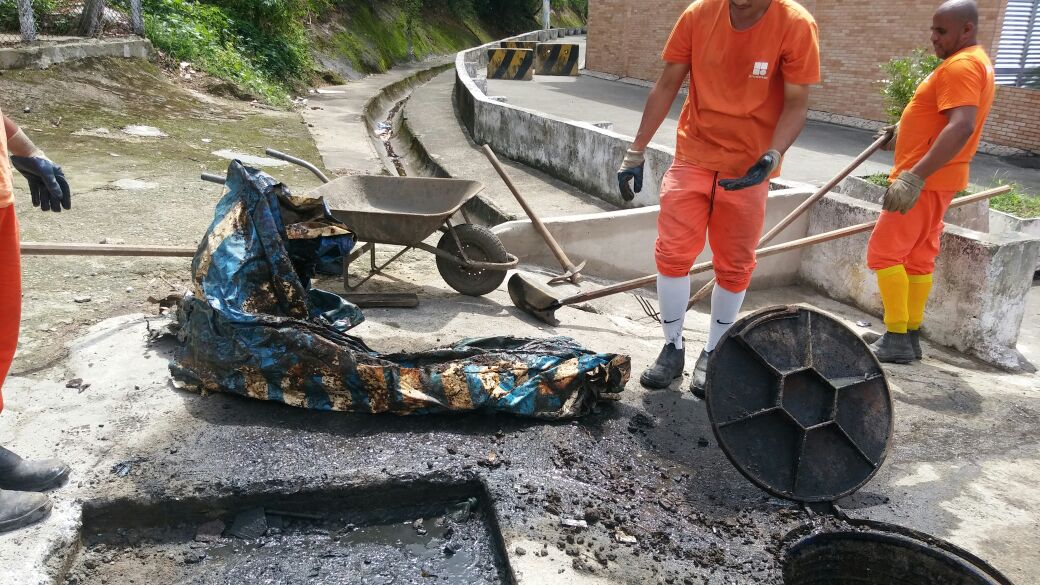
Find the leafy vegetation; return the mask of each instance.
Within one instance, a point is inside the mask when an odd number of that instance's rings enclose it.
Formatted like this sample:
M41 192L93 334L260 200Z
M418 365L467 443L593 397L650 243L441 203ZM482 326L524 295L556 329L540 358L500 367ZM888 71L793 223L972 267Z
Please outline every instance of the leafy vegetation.
M173 61L188 61L196 68L231 84L240 97L251 96L274 105L289 105L292 92L298 92L323 76L313 57L317 51L348 62L360 73L381 72L404 60L454 52L476 44L537 27L536 16L542 5L541 0L143 0L146 34L153 44ZM552 0L561 26L580 26L587 13L587 0ZM0 0L0 26L11 17L17 29L16 0ZM110 0L114 4L128 11L128 0ZM33 0L39 3L52 3L56 0Z
M875 173L868 176L864 177L865 180L875 185L887 188L890 184L889 179L889 174L880 172L879 173Z
M883 94L885 101L885 111L892 123L897 122L911 99L919 84L938 67L941 62L939 58L923 49L916 49L909 56L901 58L895 58L880 66L886 78L881 81Z
M18 4L17 0L0 0L0 31L11 33L17 33L20 29L18 11ZM55 0L32 0L32 5L35 13L40 14L49 14L55 9Z

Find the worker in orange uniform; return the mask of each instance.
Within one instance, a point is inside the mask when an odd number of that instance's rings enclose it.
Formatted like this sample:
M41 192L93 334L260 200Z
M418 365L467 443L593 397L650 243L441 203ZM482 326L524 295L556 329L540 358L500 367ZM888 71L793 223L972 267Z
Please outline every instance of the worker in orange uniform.
M945 60L918 88L902 115L895 138L895 165L890 175L891 183L884 197L883 211L869 241L866 264L876 273L885 313L886 333L870 347L882 362L907 364L922 357L919 334L932 285L935 260L939 252L944 216L954 196L968 186L969 164L975 153L995 94L994 68L984 49L977 44L978 9L974 0L950 0L941 5L933 15L931 38L937 56Z
M26 460L0 446L0 532L12 530L37 522L50 512L51 501L41 492L61 485L68 477L70 470L63 462L52 460L35 462ZM19 231L14 208L12 174L10 166L0 163L0 391L11 366L18 340L21 308L21 276ZM0 148L5 159L10 155L11 164L27 179L33 204L45 211L56 212L71 208L71 193L61 168L49 160L14 122L0 113L4 121L4 132L0 133ZM0 412L4 406L0 393Z
M665 388L683 373L685 362L683 324L690 296L690 269L708 239L713 253L713 266L718 283L712 292L710 333L694 369L691 391L702 398L707 361L723 334L735 322L756 264L755 250L763 229L769 178L778 174L782 157L803 129L808 108L809 85L820 81L820 63L817 28L813 17L794 0L698 0L687 8L677 22L662 54L666 67L649 95L638 133L617 173L622 197L630 201L642 187L644 151L668 113L686 77L690 76L690 89L679 122L674 161L662 180L655 258L658 270L657 287L665 344L655 363L639 379L648 388Z

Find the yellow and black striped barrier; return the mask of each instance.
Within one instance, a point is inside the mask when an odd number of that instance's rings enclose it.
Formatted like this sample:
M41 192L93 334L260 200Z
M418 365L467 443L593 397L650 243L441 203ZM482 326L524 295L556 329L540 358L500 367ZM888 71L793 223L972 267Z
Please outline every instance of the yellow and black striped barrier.
M500 48L523 49L534 50L539 43L534 41L501 41L500 44Z
M559 76L579 76L579 44L539 44L536 50L537 56L535 71L536 75Z
M488 49L489 60L487 72L487 79L522 80L532 80L534 72L535 51L524 49Z

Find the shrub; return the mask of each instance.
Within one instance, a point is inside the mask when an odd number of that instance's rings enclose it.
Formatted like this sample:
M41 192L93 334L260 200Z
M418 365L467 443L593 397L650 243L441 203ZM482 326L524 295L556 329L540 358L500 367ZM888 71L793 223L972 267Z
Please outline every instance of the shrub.
M990 208L1024 219L1040 218L1040 197L1026 193L1022 189L1019 185L1012 183L1010 192L994 197L990 200Z
M918 85L942 62L939 58L929 53L924 49L916 49L907 57L895 58L880 66L887 78L881 80L883 94L885 101L885 111L893 123L898 121L914 94Z

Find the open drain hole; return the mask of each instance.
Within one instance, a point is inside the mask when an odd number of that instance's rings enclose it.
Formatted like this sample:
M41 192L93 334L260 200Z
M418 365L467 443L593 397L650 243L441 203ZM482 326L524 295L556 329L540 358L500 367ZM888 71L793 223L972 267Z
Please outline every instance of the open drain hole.
M1008 585L1009 581L991 575L988 569L975 564L972 560L935 546L902 535L873 532L832 532L810 536L793 545L784 559L783 576L785 585L921 585L928 584L959 585Z
M367 584L440 583L483 585L514 583L506 562L498 526L481 483L461 484L397 484L371 488L291 494L266 494L208 499L164 500L149 504L124 500L91 505L85 509L81 546L60 583L79 585L98 583L174 583L185 585L260 583L275 585L363 583Z

